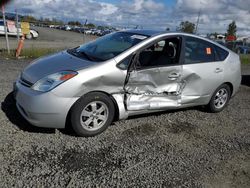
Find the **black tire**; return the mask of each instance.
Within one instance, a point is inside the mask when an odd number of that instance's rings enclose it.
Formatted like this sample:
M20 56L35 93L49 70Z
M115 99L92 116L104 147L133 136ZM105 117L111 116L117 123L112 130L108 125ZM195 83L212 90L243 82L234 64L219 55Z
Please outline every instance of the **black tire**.
M226 84L225 84L221 85L221 86L217 88L212 97L208 105L207 106L208 111L213 113L217 113L222 111L227 105L231 97L231 91L230 87ZM219 104L218 102L217 104L217 106L215 100L219 98L218 96L217 98L217 94L220 90L221 91L227 92L227 97L225 101L224 99L224 102Z
M115 112L115 107L113 102L111 98L105 94L103 93L98 92L94 92L86 95L79 99L74 105L71 110L71 122L73 130L75 131L77 135L85 137L89 137L97 135L101 133L108 128L108 127L112 122L114 118ZM88 112L89 107L92 108L91 104L96 102L96 107L99 103L105 110L106 106L108 110L104 111L103 112L104 115L100 114L98 115L100 115L107 118L106 120L99 124L103 124L97 129L94 126L94 118L98 118L96 114L98 110L95 110L95 117L86 117L87 119L85 122L91 118L93 118L92 121L93 128L91 128L90 124L88 125L85 124L83 118L82 113L87 112ZM90 116L94 116L93 113L93 109L89 112L93 115ZM96 120L96 122L98 121L102 121L100 120ZM90 130L92 129L96 129L97 130ZM105 116L104 112L107 115ZM98 108L97 106L96 109Z

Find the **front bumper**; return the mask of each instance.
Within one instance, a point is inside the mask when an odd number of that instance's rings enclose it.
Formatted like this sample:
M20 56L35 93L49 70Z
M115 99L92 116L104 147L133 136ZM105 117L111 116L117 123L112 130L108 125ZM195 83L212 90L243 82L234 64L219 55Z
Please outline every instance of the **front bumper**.
M17 81L14 85L14 94L16 101L16 105L19 111L25 119L35 126L41 127L54 128L65 128L66 118L71 106L75 103L78 98L66 98L55 95L52 91L44 93L32 90L32 89L23 85Z

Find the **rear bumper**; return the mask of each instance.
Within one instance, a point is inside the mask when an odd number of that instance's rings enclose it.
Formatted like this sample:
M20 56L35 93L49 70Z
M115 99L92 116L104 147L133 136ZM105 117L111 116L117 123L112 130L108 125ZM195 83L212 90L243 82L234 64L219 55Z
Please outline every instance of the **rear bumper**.
M35 91L25 86L18 82L16 82L15 85L15 92L14 90L16 100L16 104L17 108L24 118L28 121L34 126L52 128L65 128L66 118L68 113L71 107L75 102L79 98L65 98L57 96L52 92L43 93Z

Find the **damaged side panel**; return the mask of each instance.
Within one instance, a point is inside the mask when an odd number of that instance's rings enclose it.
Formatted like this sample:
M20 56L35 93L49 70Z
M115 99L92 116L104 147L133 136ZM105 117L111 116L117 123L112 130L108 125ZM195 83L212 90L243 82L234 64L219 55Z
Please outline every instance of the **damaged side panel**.
M169 107L173 108L178 106L178 101L176 98L176 96L169 96L165 94L160 95L156 95L138 94L140 95L132 94L128 94L126 101L127 105L127 109L132 111L141 110L156 110L165 108Z
M216 68L224 69L223 68L223 63L219 62L213 62L209 63L203 63L191 64L183 65L183 70L182 79L184 83L185 81L186 86L184 87L182 93L181 100L182 105L189 104L196 104L203 105L208 103L213 93L215 88L219 87L220 84L223 83L223 74L217 73L215 72Z
M171 66L167 67L161 67L155 68L136 71L132 71L129 76L128 82L125 86L126 96L125 101L126 99L127 110L135 111L138 110L153 110L162 109L170 107L177 107L179 106L182 87L181 80L180 81L181 73L181 66ZM177 76L174 78L170 76L173 74Z

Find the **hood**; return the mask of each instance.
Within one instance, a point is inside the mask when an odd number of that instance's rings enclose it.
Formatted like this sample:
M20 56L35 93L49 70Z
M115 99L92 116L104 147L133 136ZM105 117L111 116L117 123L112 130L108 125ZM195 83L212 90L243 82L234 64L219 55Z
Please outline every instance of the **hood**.
M60 71L71 70L76 71L96 64L96 62L92 62L84 59L81 59L77 57L71 55L65 51L63 51L50 56L44 57L36 60L23 70L21 77L25 80L33 84L39 80L43 78L48 75L59 72Z

